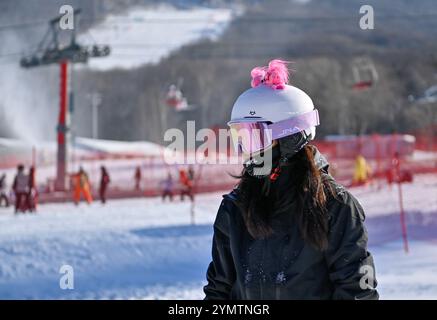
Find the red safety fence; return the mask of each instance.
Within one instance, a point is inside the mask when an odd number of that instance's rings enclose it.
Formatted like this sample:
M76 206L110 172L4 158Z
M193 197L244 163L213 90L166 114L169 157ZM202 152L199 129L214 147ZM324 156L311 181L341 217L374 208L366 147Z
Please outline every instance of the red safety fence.
M313 142L327 158L330 163L330 172L338 181L346 185L351 185L355 164L355 159L359 153L364 156L372 170L371 177L375 179L387 179L387 175L392 167L392 161L395 154L399 156L402 170L412 175L420 173L437 173L437 151L419 148L422 142L415 141L413 136L401 135L372 135L357 137L331 137L325 140ZM97 153L93 155L88 154L76 157L70 162L69 173L73 174L82 166L89 175L94 197L97 199L100 176L100 168L103 164L107 169L111 177L111 183L108 190L107 198L119 198L153 196L159 196L163 189L162 184L168 174L172 175L174 182L174 190L176 194L182 189L179 179L179 169L188 169L188 165L167 165L161 156L140 156L133 154L111 154ZM37 170L36 174L40 198L40 202L69 201L73 198L71 190L61 193L53 191L55 168L54 160L37 152L33 155L27 153L26 161L22 161L25 154L19 154L17 159L0 157L2 167L6 158L11 166L6 170L0 170L6 172L10 181L15 173L15 166L19 161L29 165L33 162L32 158L36 158ZM231 176L241 173L241 165L235 164L193 164L194 176L194 192L199 193L231 190L238 180ZM135 190L135 169L140 167L142 175L140 190Z

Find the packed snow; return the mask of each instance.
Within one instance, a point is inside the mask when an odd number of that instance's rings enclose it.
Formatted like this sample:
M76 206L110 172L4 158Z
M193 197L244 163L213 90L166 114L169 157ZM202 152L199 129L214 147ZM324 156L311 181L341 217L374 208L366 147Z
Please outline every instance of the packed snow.
M190 225L190 203L177 200L164 203L158 198L114 200L104 206L99 203L75 207L71 204L49 204L40 206L37 214L14 216L12 209L0 209L0 298L17 299L199 299L203 297L202 287L205 283L205 272L210 259L212 224L221 199L221 193L197 195L195 210L195 225ZM398 193L397 187L371 186L350 189L364 207L367 217L366 221L369 232L369 249L373 253L377 270L378 288L382 299L437 299L437 176L415 176L415 183L403 185L410 251L404 254L400 231ZM74 271L74 290L60 290L59 282L62 275L59 271L62 265L71 265Z
M214 40L221 35L235 15L240 13L238 9L194 7L186 9L181 9L168 5L161 5L150 8L138 8L132 9L122 15L111 15L82 35L79 39L84 43L92 45L93 43L111 45L111 53L109 57L91 60L89 64L90 68L100 70L107 70L115 68L131 69L147 63L155 63L171 52L186 44L206 38Z

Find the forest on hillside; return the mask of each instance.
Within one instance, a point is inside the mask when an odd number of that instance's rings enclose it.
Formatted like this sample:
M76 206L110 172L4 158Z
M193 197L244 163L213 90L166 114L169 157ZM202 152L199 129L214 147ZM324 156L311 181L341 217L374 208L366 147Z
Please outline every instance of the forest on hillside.
M173 127L185 128L187 120L196 120L197 127L225 127L234 101L239 94L250 86L250 71L254 66L264 65L273 58L280 58L292 62L291 83L307 92L313 99L321 114L322 124L318 131L319 138L329 134L356 134L400 132L411 132L436 122L436 105L418 105L410 102L408 95L419 96L428 88L437 82L437 3L432 0L409 1L405 0L364 1L358 0L315 0L307 2L285 0L239 1L244 7L244 14L236 18L218 40L204 40L184 46L156 64L128 70L118 69L107 71L77 70L75 77L75 111L73 118L78 135L90 135L83 124L90 118L88 95L98 91L102 97L102 111L99 116L99 134L101 138L125 140L148 140L162 144L164 130ZM362 58L371 61L377 71L378 81L367 90L351 90L354 84L353 69L355 62ZM195 106L194 110L187 112L177 112L166 106L164 102L169 85L181 82L181 88L189 103ZM362 4L372 4L375 12L375 30L360 30L358 23L360 18L359 9ZM227 1L217 1L218 5L226 6ZM55 82L57 77L52 77L50 81ZM162 42L171 41L171 36Z

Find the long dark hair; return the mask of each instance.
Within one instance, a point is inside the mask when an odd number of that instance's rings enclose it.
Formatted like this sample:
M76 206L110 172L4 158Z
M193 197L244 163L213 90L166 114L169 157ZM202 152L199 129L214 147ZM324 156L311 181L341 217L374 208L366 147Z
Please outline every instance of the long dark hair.
M242 210L246 226L251 236L257 239L269 237L273 232L270 222L272 210L287 208L287 204L294 203L293 217L298 224L300 232L305 242L322 251L326 249L328 244L328 219L326 205L329 196L333 194L330 184L317 167L314 160L315 147L306 144L286 165L288 170L283 170L281 174L288 174L280 179L287 179L286 190L281 190L285 195L285 201L280 201L270 193L270 178L260 179L252 176L243 170L238 186L241 195L237 204Z

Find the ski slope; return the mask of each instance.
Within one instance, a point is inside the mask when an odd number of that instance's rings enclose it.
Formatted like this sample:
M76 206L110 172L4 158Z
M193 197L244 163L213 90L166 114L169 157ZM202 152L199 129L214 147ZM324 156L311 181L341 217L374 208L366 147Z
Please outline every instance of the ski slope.
M184 45L203 39L215 39L221 35L235 15L240 13L241 9L194 7L182 9L162 4L148 8L133 8L124 14L110 15L102 22L94 26L80 37L81 42L91 45L96 43L110 45L111 53L109 57L91 60L88 65L91 69L104 71L116 68L128 69L135 68L147 63L157 63L163 57Z
M0 209L0 298L7 299L179 299L199 299L203 298L202 287L205 283L205 272L210 259L212 224L221 199L221 193L198 195L196 205L196 225L190 225L189 202L162 203L159 198L115 200L104 206L96 202L90 206L82 204L77 208L70 204L51 204L40 206L38 214L14 216L11 209ZM410 254L404 254L400 235L398 197L397 189L366 187L351 189L366 210L370 249L374 256L377 270L378 288L382 299L437 299L437 176L418 176L413 184L404 186L405 206L407 213L407 223L410 240ZM74 267L74 290L61 290L59 286L59 269L64 263Z

